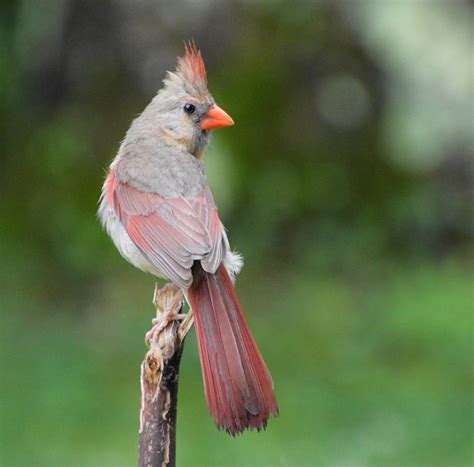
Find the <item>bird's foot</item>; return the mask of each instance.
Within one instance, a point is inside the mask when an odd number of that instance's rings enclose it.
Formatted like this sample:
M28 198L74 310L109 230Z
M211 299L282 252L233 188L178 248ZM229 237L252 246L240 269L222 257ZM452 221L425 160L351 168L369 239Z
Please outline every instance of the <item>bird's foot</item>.
M166 308L161 316L153 319L152 322L152 327L145 335L145 343L149 346L153 339L159 335L171 322L183 320L186 316L186 314L180 313L176 313L175 308Z
M152 320L152 329L145 334L145 342L149 347L153 340L156 340L161 332L173 321L182 321L186 316L186 314L180 313L183 302L183 294L181 290L173 284L168 284L160 290L156 284L153 302L156 307L157 313L157 317Z

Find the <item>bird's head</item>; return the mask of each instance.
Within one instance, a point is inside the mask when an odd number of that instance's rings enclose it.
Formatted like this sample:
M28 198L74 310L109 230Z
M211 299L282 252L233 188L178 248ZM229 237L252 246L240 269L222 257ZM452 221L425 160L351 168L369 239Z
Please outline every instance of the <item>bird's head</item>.
M164 85L152 102L153 114L157 117L155 121L166 136L176 143L185 146L188 151L197 157L201 157L204 148L209 140L209 131L215 129L234 125L232 118L216 104L207 87L207 75L205 65L201 53L192 41L185 45L185 55L178 58L177 69L173 72L168 72L164 81Z

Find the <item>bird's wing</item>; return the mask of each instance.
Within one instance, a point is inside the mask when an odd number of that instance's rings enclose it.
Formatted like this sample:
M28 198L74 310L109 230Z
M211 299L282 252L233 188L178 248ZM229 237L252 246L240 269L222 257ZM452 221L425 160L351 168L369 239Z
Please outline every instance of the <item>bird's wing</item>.
M187 199L182 197L164 198L156 193L139 191L126 183L115 179L112 184L113 194L109 192L112 207L124 226L132 241L153 266L178 285L182 287L189 287L192 282L191 268L195 260L200 260L204 271L214 273L223 259L228 245L224 228L219 218L215 204L208 188L204 188L195 198Z

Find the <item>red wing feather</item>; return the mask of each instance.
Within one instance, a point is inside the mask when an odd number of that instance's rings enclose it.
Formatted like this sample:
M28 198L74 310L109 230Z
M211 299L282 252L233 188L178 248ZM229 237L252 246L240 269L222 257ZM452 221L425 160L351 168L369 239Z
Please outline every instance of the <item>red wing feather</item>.
M193 199L186 199L181 197L171 198L163 198L155 193L139 191L126 183L114 179L114 183L109 184L114 188L112 205L131 239L153 266L178 285L185 288L189 287L192 282L191 266L195 260L200 260L204 270L212 273L216 271L224 256L226 247L225 233L209 190L205 189Z

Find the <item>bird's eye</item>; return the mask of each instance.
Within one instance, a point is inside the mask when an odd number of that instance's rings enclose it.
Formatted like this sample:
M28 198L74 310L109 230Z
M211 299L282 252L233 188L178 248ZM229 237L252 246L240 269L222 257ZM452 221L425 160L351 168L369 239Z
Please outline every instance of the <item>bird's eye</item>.
M196 109L195 105L188 103L184 105L184 111L189 114L193 114L194 113Z

